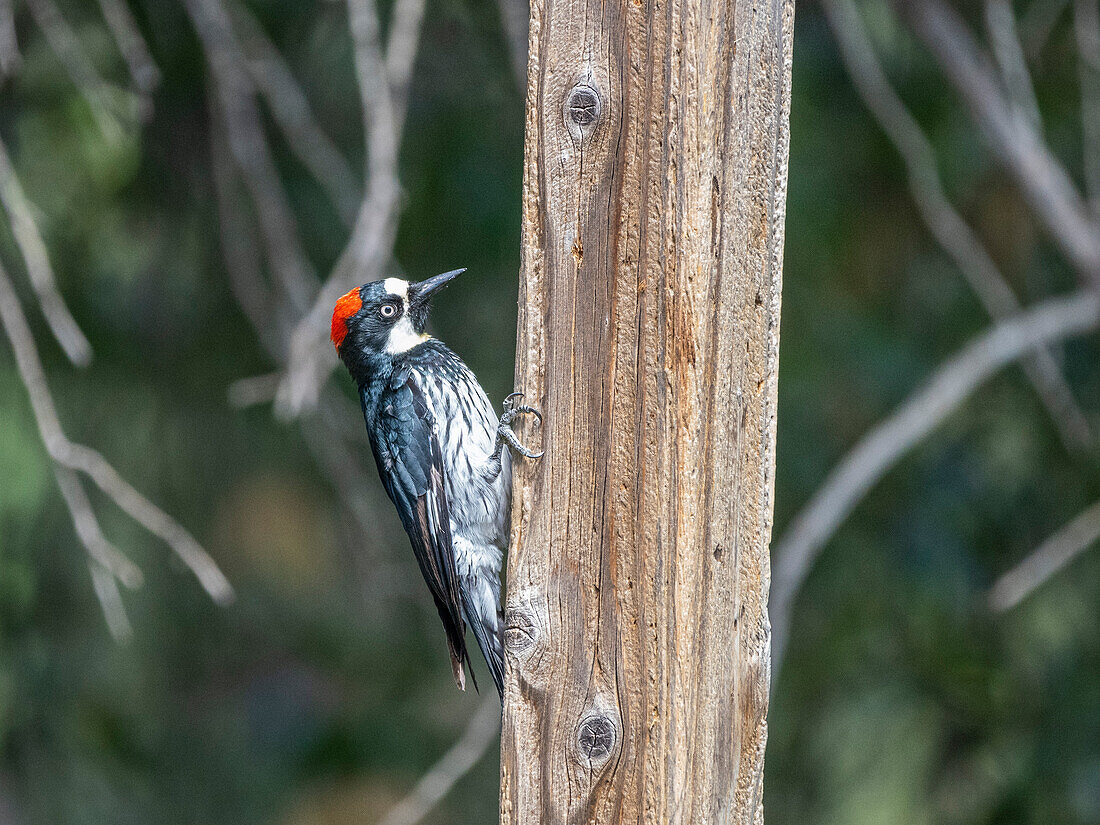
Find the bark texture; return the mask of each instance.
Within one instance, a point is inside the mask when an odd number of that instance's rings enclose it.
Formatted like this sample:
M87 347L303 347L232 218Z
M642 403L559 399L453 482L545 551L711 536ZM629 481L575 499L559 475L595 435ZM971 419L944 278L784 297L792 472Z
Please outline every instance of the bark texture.
M793 0L534 0L531 4L517 385L544 413L541 462L516 462L505 637L507 669L501 768L502 823L760 823L769 675L768 593L783 228L786 188ZM540 431L528 426L523 436L537 446Z

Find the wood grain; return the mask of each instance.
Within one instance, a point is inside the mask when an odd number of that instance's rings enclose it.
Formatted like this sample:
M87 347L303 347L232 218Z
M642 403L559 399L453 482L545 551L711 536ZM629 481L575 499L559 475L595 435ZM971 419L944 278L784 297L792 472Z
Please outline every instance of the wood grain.
M502 745L502 823L760 823L769 669L768 592L783 229L785 207L793 1L533 0L531 10L523 206L523 254L516 384L544 413L542 461L516 463L506 622L507 677ZM537 447L540 433L530 426L523 435Z

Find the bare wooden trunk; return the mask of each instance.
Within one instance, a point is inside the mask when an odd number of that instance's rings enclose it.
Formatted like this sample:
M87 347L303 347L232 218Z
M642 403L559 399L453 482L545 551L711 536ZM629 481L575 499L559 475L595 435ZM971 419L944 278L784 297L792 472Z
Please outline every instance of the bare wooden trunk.
M769 677L768 588L782 251L786 182L793 0L532 0L523 209L523 260L516 383L545 414L542 461L517 463L507 604L507 679L501 766L502 823L762 823L761 793ZM538 431L528 426L524 436L538 444Z

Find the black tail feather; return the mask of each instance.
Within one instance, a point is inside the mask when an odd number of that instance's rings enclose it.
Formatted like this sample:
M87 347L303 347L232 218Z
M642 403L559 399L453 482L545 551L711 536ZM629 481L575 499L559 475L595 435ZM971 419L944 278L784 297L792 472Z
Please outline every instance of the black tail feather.
M504 669L501 646L502 642L498 634L487 628L477 611L473 608L463 593L464 613L487 664L494 683L502 700L503 694ZM499 621L498 626L503 624Z

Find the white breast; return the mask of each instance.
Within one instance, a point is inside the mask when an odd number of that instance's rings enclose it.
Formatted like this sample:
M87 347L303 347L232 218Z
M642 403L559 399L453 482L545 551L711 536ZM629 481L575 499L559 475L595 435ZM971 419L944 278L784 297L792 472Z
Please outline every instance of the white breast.
M436 434L441 446L451 516L452 534L473 546L482 546L502 550L507 547L507 520L511 482L508 450L503 451L501 473L487 480L491 454L495 450L497 416L483 390L471 372L456 357L457 376L444 376L416 371L418 381L424 389L435 421Z

